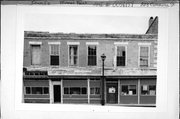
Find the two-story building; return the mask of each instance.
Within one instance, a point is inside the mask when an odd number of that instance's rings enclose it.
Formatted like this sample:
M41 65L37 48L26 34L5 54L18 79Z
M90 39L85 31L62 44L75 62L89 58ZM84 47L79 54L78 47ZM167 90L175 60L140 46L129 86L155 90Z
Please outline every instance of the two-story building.
M24 103L60 103L97 104L101 104L103 94L105 104L134 105L155 105L156 101L156 82L157 50L158 28L158 17L151 17L149 20L149 27L145 33L146 34L87 34L65 33L52 33L46 32L24 31L24 46L23 79ZM101 55L105 54L106 58L104 62L104 69L103 71ZM104 72L104 85L102 85L102 72Z

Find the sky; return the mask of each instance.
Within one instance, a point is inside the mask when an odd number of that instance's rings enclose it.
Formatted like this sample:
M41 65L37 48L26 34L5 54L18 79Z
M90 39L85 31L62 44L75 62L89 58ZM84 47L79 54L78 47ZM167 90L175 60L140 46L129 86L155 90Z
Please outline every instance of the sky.
M27 14L24 19L25 23L24 28L25 31L46 31L54 33L60 32L67 33L116 33L135 34L144 34L148 28L148 21L150 17L132 16L118 16L98 15L81 15L53 14Z

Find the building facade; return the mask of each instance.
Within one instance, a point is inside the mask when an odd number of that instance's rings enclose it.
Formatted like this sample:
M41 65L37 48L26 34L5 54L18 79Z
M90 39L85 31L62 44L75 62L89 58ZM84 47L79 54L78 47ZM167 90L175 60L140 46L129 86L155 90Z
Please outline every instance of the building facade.
M149 27L145 34L86 34L64 33L35 32L31 31L24 31L24 45L23 80L23 103L56 103L69 104L73 103L82 104L101 104L104 99L105 104L134 105L156 105L156 88L157 44L158 35L157 31L158 18L149 18ZM101 55L105 54L106 58L104 62L104 67L103 69ZM104 79L104 83L102 83Z

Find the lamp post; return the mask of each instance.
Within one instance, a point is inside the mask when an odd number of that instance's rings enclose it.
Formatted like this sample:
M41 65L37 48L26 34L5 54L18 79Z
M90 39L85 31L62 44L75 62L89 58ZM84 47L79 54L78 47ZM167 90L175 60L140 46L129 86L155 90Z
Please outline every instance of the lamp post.
M104 85L105 81L103 80L105 80L104 75L104 62L106 58L105 54L103 54L101 55L102 63L102 76L101 80L102 84L102 89L101 87L102 90L101 103L103 106L105 104L104 93Z

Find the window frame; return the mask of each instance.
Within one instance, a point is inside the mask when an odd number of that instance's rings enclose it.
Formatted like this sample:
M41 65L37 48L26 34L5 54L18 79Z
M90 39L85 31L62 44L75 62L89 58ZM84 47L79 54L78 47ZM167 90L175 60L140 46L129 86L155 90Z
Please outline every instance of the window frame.
M121 85L120 90L120 95L123 96L137 96L138 94L138 85L136 84L121 84L120 87ZM129 86L131 85L135 85L136 87L136 94L128 95L130 94L124 95L122 93L122 86L128 86L128 92L129 90Z
M116 67L126 67L127 65L127 46L125 45L116 45L115 48L116 52L115 50L115 57ZM125 65L123 66L117 66L117 58L118 57L117 53L118 55L117 50L118 47L124 47L125 49Z
M115 51L113 52L115 53L114 56L114 67L126 67L127 65L127 59L128 53L127 49L128 45L128 42L114 42ZM117 66L117 47L122 47L120 46L125 47L125 54L126 52L125 57L125 66Z
M68 47L68 66L70 67L74 67L79 66L79 45L75 44L69 44ZM72 46L77 46L77 64L75 65L70 65L70 47Z
M60 44L62 43L58 42L48 42L49 48L49 65L52 66L60 66ZM52 55L55 56L59 56L59 65L51 65L51 54L52 56L51 51L51 46L53 45L58 45L58 55Z
M80 95L78 96L83 95L88 95L88 87L82 86L79 87L75 86L65 86L67 87L63 87L63 95ZM72 88L80 88L80 94L71 94L71 90L70 89ZM82 94L82 88L86 88L86 94ZM64 91L65 88L68 88L68 94L65 94Z
M142 68L146 68L150 67L150 51L151 53L150 49L151 43L138 43L139 47L138 56L138 67ZM140 57L141 51L141 47L147 47L148 49L148 66L141 66L140 63Z
M46 95L50 95L50 87L46 86L40 86L42 87L38 86L24 86L24 95ZM42 94L33 94L32 92L32 88L42 88ZM29 87L30 89L30 94L27 94L26 92L26 88ZM48 93L46 94L44 92L44 88L48 88Z
M140 87L140 96L156 96L156 84L141 84ZM147 86L148 90L148 94L147 95L143 94L142 93L141 87L144 85L147 85L148 87ZM150 95L149 92L149 86L155 86L155 95Z
M80 42L67 42L68 48L68 67L75 67L79 66L79 48ZM76 45L77 47L77 65L71 65L69 64L70 58L69 50L71 45Z
M31 58L30 56L31 60L31 66L40 66L42 61L41 62L42 49L41 51L42 43L43 42L36 42L38 43L34 42L29 42L30 48L30 54ZM34 46L39 46L40 48L40 57L39 55L40 59L39 63L40 62L39 64L33 64L33 60L32 57L33 57L32 50L33 45Z
M99 43L97 42L86 42L87 55L86 58L86 65L89 67L94 67L98 66L98 47ZM96 65L89 65L88 63L89 57L88 59L89 54L88 56L88 50L89 46L96 46Z
M90 95L97 95L101 95L101 88L100 87L91 87L89 88L90 90ZM95 92L97 92L95 90L97 89L95 88L99 88L99 94L96 94ZM91 89L94 89L94 93L92 93L94 94L91 94Z

